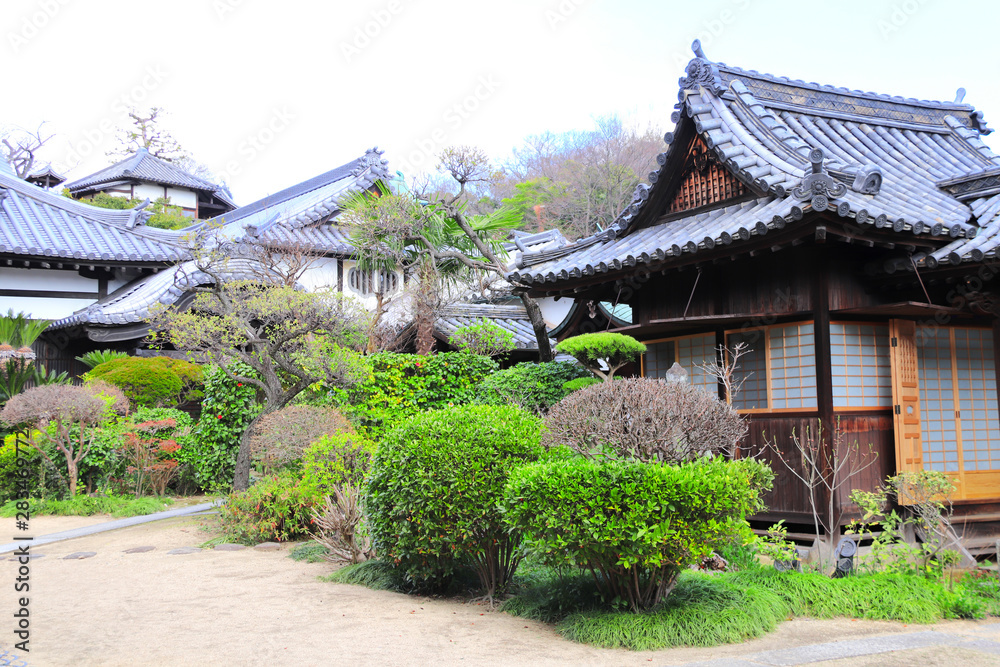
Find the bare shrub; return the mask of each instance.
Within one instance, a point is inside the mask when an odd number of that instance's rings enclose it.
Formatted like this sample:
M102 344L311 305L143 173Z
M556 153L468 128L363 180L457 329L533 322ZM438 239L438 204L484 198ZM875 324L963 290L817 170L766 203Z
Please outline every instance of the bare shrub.
M338 433L353 430L351 424L340 412L333 408L304 405L292 405L264 416L256 425L252 434L250 444L251 457L262 464L266 471L273 471L300 459L306 449L323 435L334 435Z
M545 420L548 427L543 443L547 446L565 445L587 456L598 456L604 453L664 463L686 461L707 454L732 454L736 444L747 432L746 424L732 408L704 389L686 383L647 378L625 378L590 386L572 393L551 408Z
M361 526L363 515L359 502L359 493L357 488L348 481L333 489L332 495L326 496L325 502L321 509L313 511L313 517L317 530L312 535L313 539L327 549L326 559L339 562L359 563L374 557L374 552L368 536Z

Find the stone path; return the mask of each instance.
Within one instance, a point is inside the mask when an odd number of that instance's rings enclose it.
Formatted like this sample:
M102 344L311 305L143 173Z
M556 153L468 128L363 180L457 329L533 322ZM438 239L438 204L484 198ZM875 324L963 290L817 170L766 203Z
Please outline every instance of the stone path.
M848 659L920 649L954 647L988 656L997 656L996 664L1000 664L1000 642L987 639L971 638L967 636L935 631L920 632L878 636L861 639L832 642L761 652L749 655L740 660L726 659L684 663L681 667L750 667L800 665L836 660ZM1000 633L1000 622L976 628L979 633Z

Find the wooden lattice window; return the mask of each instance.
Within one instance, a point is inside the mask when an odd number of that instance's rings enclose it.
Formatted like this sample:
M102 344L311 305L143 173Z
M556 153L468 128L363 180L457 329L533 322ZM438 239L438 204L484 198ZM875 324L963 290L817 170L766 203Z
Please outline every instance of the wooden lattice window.
M668 208L668 213L676 213L739 198L747 193L747 187L719 162L700 138L696 138L689 147L682 172L680 185Z
M750 412L791 411L813 410L817 408L816 362L814 340L814 326L812 322L779 325L758 329L727 332L727 347L731 349L740 342L746 344L747 352L740 359L734 378L737 384L742 382L741 390L729 400L737 410Z
M835 408L889 408L892 404L892 389L889 344L889 326L882 324L832 322L830 328L833 402Z
M694 385L703 387L713 392L717 392L717 379L704 371L701 367L716 360L715 333L708 333L646 342L646 352L642 358L642 373L643 377L662 378L675 362L682 366L688 374L688 382Z

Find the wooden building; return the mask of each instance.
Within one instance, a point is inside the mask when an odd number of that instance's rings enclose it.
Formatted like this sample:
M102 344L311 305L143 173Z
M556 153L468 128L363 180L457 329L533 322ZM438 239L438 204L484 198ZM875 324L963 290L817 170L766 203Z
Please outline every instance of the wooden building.
M668 148L630 206L603 232L554 250L520 253L508 280L535 295L630 304L634 323L619 328L649 345L640 372L660 377L676 360L692 378L734 404L751 421L747 449L760 453L766 439L776 442L794 463L791 435L823 427L827 449L837 428L846 443L872 444L879 457L874 465L845 484L838 500L848 521L854 513L846 496L852 488L870 489L897 470L942 470L954 480L956 515L975 545L1000 534L1000 423L997 398L998 286L1000 231L1000 160L980 139L988 132L981 113L959 99L954 102L921 101L796 81L710 62L695 41L695 56L680 81L673 131L665 136ZM782 519L805 530L812 523L806 488L772 457L777 479L764 522ZM697 366L741 341L751 348L738 369L743 391L732 398Z

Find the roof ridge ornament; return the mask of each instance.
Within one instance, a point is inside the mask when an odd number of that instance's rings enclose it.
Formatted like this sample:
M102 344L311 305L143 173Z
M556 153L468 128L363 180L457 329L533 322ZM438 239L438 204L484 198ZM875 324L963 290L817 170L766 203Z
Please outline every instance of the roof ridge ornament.
M692 49L696 57L689 62L685 70L686 76L679 79L679 85L680 89L678 99L683 103L686 90L696 90L701 85L716 95L721 95L727 88L722 82L720 74L716 64L706 58L700 42L697 38L692 44Z
M823 211L827 209L831 199L842 197L847 191L847 186L837 181L825 170L824 164L825 152L819 148L814 148L809 155L809 159L812 165L812 173L806 176L799 185L792 190L792 194L800 200L811 199L811 204L814 211Z

